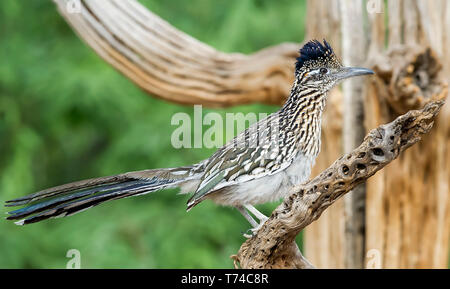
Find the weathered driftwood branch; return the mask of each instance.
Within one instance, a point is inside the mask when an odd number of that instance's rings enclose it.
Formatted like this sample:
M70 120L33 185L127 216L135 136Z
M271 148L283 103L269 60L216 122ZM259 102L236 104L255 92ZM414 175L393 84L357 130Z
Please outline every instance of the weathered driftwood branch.
M60 13L72 27L78 35L106 61L145 91L154 96L169 101L182 104L200 104L213 107L226 106L255 102L279 104L288 96L293 79L293 68L300 44L286 43L264 49L251 55L235 53L229 54L218 51L175 28L134 0L114 0L104 1L86 0L80 1L76 11L67 9L69 0L54 0Z
M237 255L233 256L235 263L239 263L242 268L311 268L311 264L303 258L295 243L295 238L301 230L319 217L323 211L343 195L351 190L357 185L363 182L399 156L400 153L420 140L422 134L428 133L432 127L434 120L444 103L442 99L428 103L422 110L409 111L392 122L372 130L365 138L362 144L350 153L345 155L336 161L327 169L315 178L303 185L292 189L292 194L273 212L271 216L256 234L242 245Z

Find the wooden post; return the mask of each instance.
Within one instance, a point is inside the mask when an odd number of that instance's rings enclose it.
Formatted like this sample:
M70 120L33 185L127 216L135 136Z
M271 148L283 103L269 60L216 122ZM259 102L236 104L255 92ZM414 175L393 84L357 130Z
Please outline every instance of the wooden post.
M365 234L365 185L363 183L344 197L345 247L345 268L363 268L364 256ZM363 3L359 0L339 0L341 16L342 58L343 66L363 66L366 58L366 42L363 23ZM366 85L366 81L361 79L351 79L343 83L343 128L342 135L344 152L347 153L351 151L361 143L365 135L364 118L364 90Z
M450 167L450 107L446 103L431 135L418 146L407 152L367 182L365 235L364 268L447 268L450 225ZM445 86L444 81L450 81L450 3L446 1L404 0L390 1L384 8L384 1L379 1L380 6L368 12L368 23L361 22L359 27L367 27L367 32L370 36L366 65L372 66L377 73L376 81L370 84L364 96L365 128L370 129L391 120L408 109L421 107L439 95L433 88ZM305 234L305 257L318 267L335 268L346 268L350 248L345 228L345 206L338 202L317 221L308 227ZM336 147L339 128L333 127L334 133L330 141L329 136L331 129L324 120L324 133L322 148L314 173L322 170L329 157L331 147ZM307 28L315 37L328 31L323 22ZM332 8L315 1L308 1L308 11L327 10ZM345 58L347 50L345 43L345 28L342 35L342 54ZM333 112L333 124L342 122L344 118ZM386 11L389 17L385 28ZM325 114L325 120L329 117L329 109ZM349 144L343 139L343 147ZM426 47L432 48L429 55ZM340 106L333 103L333 108ZM344 94L348 95L344 87Z
M450 138L450 107L446 104L431 134L421 144L402 155L399 159L367 182L367 201L366 248L379 256L379 267L388 268L447 268L448 260L448 241L450 230L450 192L449 188L450 172ZM449 15L450 3L446 1L404 0L402 1L389 1L387 8L389 12L388 27L388 48L384 48L384 37L375 36L385 33L378 26L377 20L385 15L378 15L370 18L370 23L375 41L371 43L371 61L378 75L377 81L372 83L366 96L366 127L372 127L390 120L409 109L422 106L438 96L433 87L442 86L445 81L449 81L449 50L445 50L444 44L450 37ZM368 256L366 261L369 262L372 257ZM393 196L392 191L399 192Z

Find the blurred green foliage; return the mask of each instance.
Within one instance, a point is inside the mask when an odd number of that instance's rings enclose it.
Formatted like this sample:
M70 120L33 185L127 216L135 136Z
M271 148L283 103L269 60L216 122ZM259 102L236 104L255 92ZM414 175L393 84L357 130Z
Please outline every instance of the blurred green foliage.
M177 112L192 114L194 108L165 102L148 96L102 60L78 38L58 13L51 0L17 1L0 1L0 126L0 202L71 181L135 170L191 164L209 156L215 150L201 149L174 149L170 142L171 133L175 128L170 123L172 115ZM187 196L177 196L175 189L147 195L108 203L69 218L51 220L23 227L16 226L11 222L0 220L0 268L66 268L68 250L74 248L81 251L81 268L232 268L231 254L236 253L244 239L240 233L250 228L244 218L234 209L216 206L207 200L188 213L184 212ZM287 41L300 43L303 39L305 8L305 1L277 0L189 0L144 0L143 4L179 29L223 51L250 53L267 46ZM213 111L223 114L227 112L274 112L277 107L256 104ZM277 204L269 204L258 207L267 215ZM204 113L214 110L204 109Z

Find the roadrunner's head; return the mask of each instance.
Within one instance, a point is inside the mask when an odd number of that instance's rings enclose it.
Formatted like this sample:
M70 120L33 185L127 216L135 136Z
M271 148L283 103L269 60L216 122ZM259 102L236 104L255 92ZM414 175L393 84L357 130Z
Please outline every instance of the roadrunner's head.
M325 39L323 44L315 39L305 44L300 50L300 55L297 59L295 74L296 76L296 84L304 88L308 88L325 93L343 80L351 77L370 74L375 74L372 70L364 68L350 67L344 67L335 54L329 43Z

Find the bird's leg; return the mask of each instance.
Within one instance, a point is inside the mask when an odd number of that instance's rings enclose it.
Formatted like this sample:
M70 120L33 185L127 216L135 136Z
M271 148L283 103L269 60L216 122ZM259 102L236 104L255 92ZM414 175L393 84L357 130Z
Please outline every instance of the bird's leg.
M249 234L243 235L248 238L252 236L261 228L263 224L267 221L268 217L263 214L257 210L254 206L250 205L245 205L245 208L248 210L260 221L258 225L253 227L251 230L250 228L251 234Z
M258 224L253 218L246 210L244 207L245 206L238 206L236 207L239 211L249 222L252 226L253 227L259 226L258 225Z
M260 222L259 225L260 226L269 218L263 214L254 207L255 206L249 205L245 205L245 208L249 211L257 218L258 218Z
M249 231L252 233L248 234L247 233L243 234L244 237L249 238L253 236L261 227L268 218L254 207L251 205L245 205L243 206L238 206L237 208L241 213L249 222L252 226L253 228L248 230L247 232ZM260 222L258 223L254 220L252 216L247 212L247 210L251 212Z

